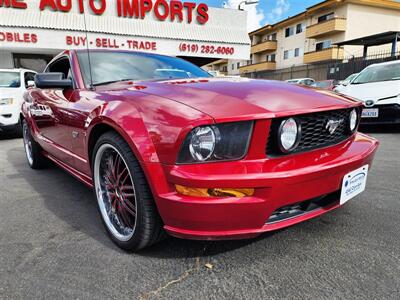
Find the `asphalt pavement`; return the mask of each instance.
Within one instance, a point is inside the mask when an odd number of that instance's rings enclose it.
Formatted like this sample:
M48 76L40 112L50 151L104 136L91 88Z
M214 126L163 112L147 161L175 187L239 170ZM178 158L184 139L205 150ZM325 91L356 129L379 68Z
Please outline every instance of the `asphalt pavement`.
M91 190L63 171L54 166L37 172L28 167L24 154L21 139L0 139L0 299L225 299L400 299L400 128L388 129L370 133L382 142L368 177L367 190L344 206L319 218L270 234L265 234L255 240L210 242L190 241L170 238L137 254L128 254L120 250L109 240L98 216L95 199Z

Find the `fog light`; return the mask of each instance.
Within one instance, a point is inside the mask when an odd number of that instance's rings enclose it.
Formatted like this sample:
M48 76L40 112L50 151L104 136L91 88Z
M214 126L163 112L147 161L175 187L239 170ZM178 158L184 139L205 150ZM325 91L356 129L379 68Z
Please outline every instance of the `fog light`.
M250 188L195 188L187 187L179 185L175 185L176 189L179 193L187 196L204 197L234 197L239 198L248 196L252 196L254 193L254 189Z
M12 98L3 98L1 99L0 100L0 105L12 105L14 103L14 99Z

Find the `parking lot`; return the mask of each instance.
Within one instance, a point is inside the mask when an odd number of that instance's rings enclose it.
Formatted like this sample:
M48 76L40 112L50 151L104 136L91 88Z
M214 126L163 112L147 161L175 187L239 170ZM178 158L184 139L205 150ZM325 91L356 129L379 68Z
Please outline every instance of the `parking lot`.
M321 217L272 234L265 234L254 240L215 242L198 242L170 238L137 254L127 254L115 246L106 235L97 212L95 200L92 191L63 171L54 166L42 171L33 171L27 165L20 139L0 139L0 299L35 299L39 298L98 299L110 298L121 299L223 299L385 299L400 299L400 128L394 128L370 133L382 142L370 174L366 192L352 200L343 207Z

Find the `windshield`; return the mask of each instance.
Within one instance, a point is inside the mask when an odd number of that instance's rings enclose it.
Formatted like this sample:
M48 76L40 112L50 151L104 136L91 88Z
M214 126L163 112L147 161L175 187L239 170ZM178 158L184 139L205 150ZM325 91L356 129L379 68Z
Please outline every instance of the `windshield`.
M321 82L316 82L312 84L313 87L322 88L328 88L330 86L330 82L328 81L323 81Z
M396 63L396 64L383 65L370 67L362 71L352 83L353 84L360 84L376 82L385 81L396 80L400 80L400 64Z
M177 58L152 54L129 52L110 52L96 51L90 53L90 60L93 82L94 85L98 85L127 80L139 81L144 80L153 80L176 79L188 78L211 77L207 72L184 60ZM78 57L85 82L88 86L90 76L88 60L88 56L86 52L79 52Z
M0 72L0 87L11 88L19 88L21 85L19 72L10 72L6 71L8 72Z
M356 73L352 74L349 76L344 80L343 79L343 83L349 83L360 73Z

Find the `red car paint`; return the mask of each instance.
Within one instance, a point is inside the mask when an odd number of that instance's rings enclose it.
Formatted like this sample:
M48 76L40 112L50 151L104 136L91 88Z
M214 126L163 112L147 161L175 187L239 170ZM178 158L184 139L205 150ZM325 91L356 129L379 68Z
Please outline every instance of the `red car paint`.
M378 144L376 140L358 132L340 144L307 152L274 158L267 157L265 151L272 118L322 111L360 106L360 103L326 91L309 89L281 82L231 78L222 79L213 78L182 80L171 80L160 82L124 82L106 85L90 90L84 85L75 51L67 51L62 54L69 57L76 86L74 90L48 90L32 89L26 95L22 113L30 125L34 138L42 146L45 155L89 186L93 186L90 159L95 136L105 126L111 127L125 139L140 162L150 185L158 209L167 231L174 236L197 239L216 239L252 237L264 232L281 228L318 216L339 206L338 201L326 207L290 219L266 225L267 218L279 207L307 200L339 190L345 174L366 164L371 165ZM243 159L236 161L181 165L175 163L181 144L191 129L200 125L239 120L256 120L247 154ZM175 184L198 188L255 188L254 196L239 198L203 198L186 196L176 193ZM32 107L49 107L52 112L34 117L29 113Z

